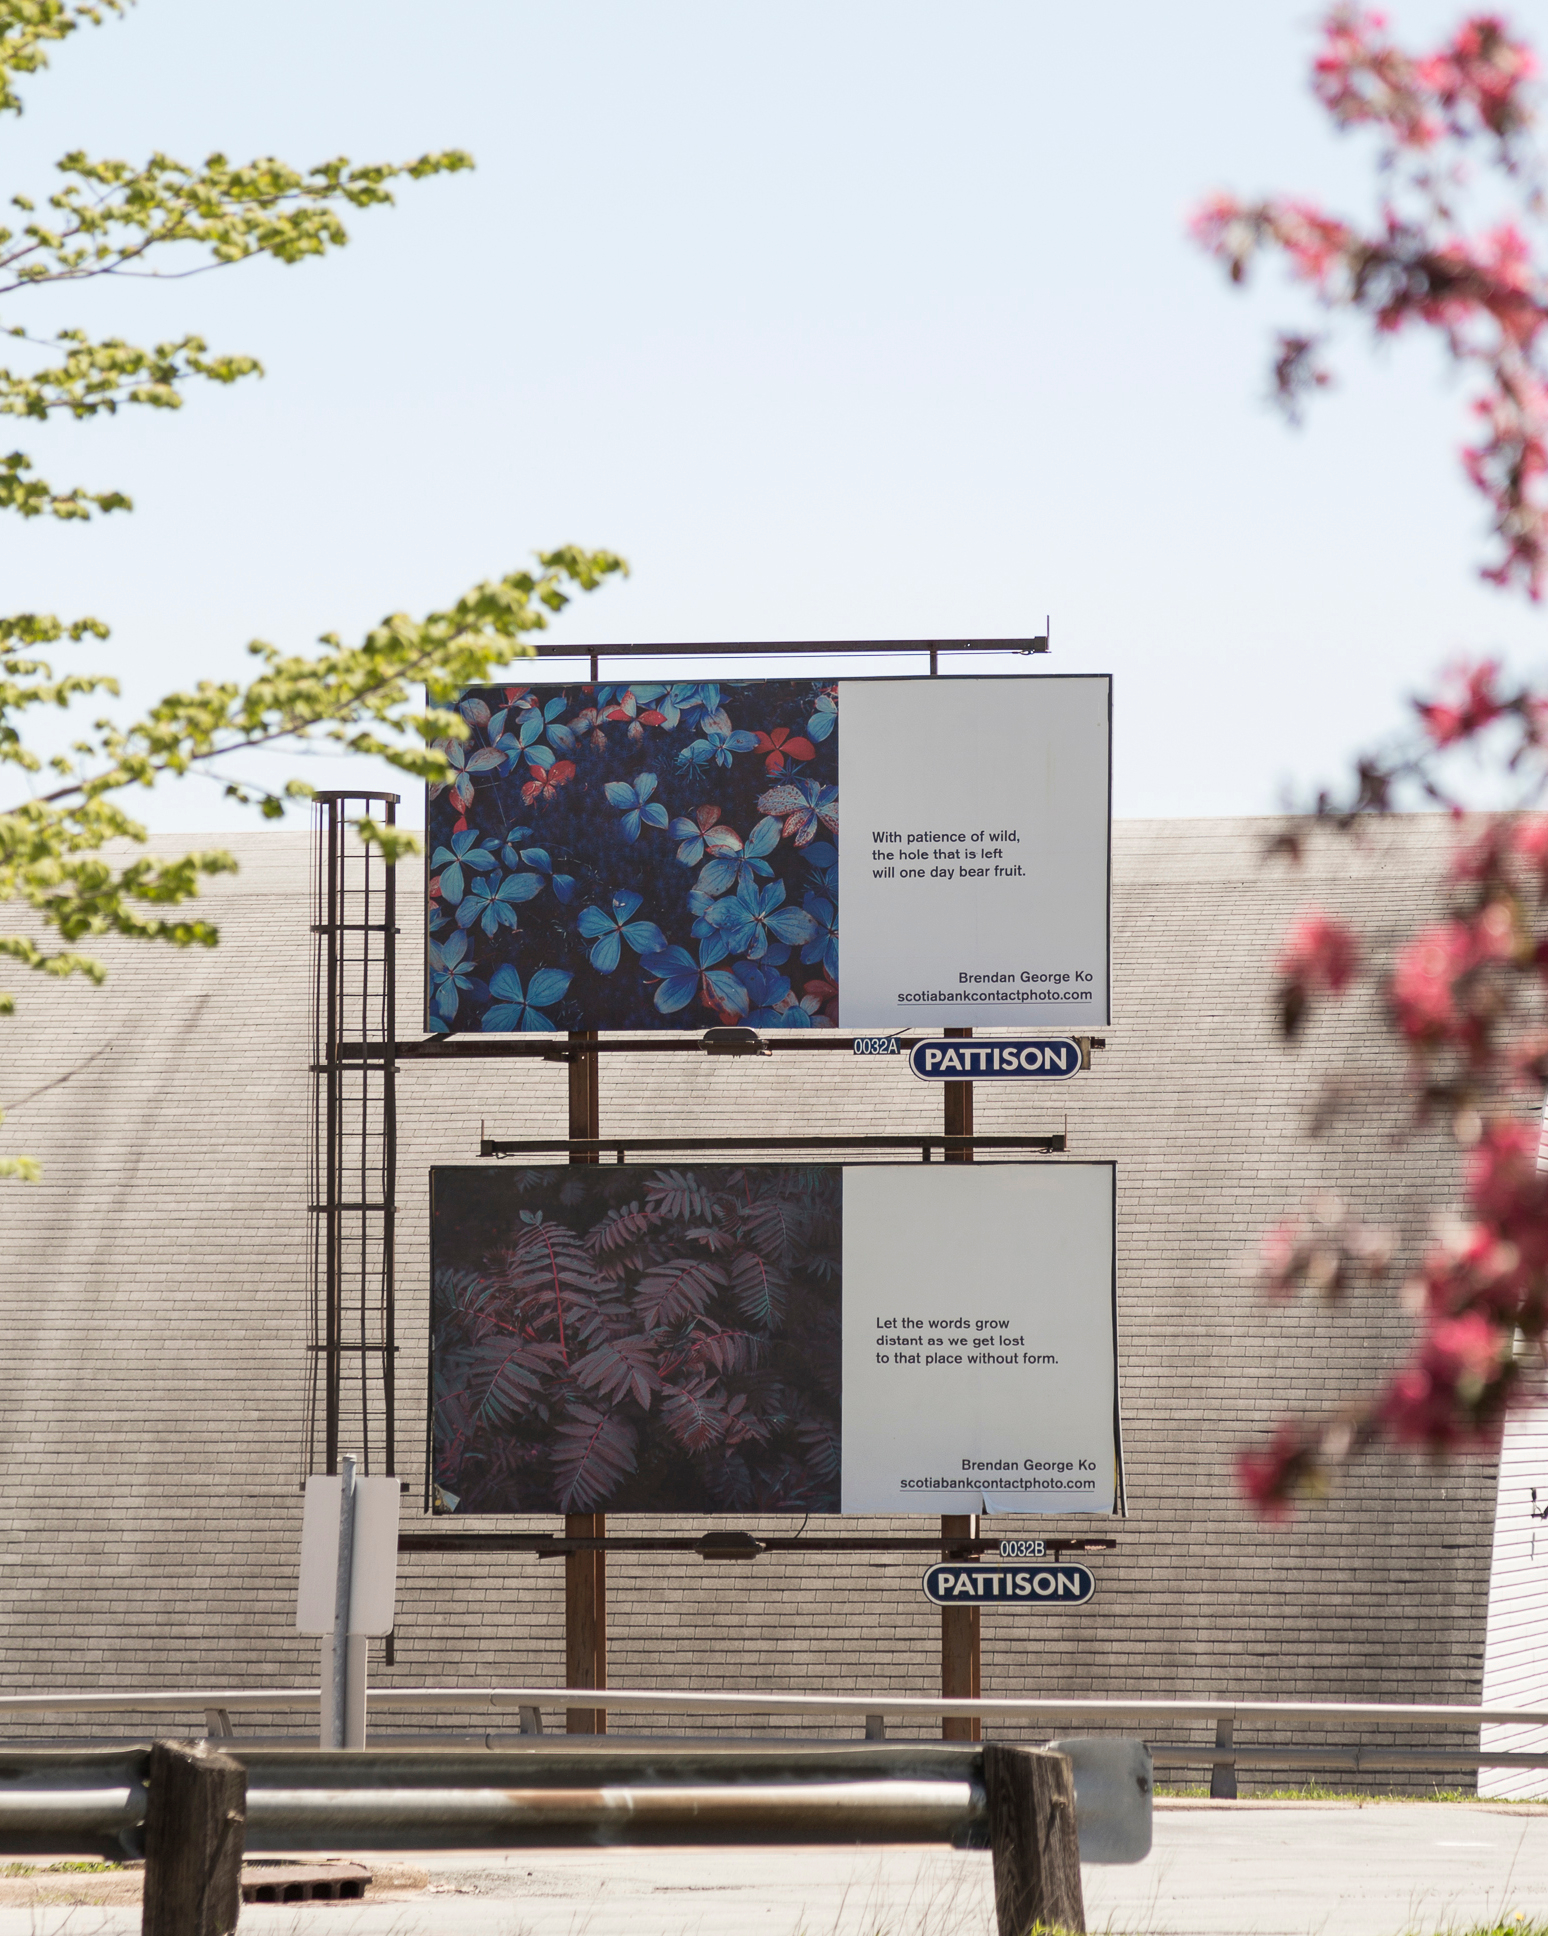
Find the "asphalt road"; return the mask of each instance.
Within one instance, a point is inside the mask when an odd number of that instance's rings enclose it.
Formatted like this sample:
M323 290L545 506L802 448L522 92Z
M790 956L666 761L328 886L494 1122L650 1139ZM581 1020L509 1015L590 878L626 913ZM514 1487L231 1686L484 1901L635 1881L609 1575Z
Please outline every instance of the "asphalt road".
M1252 1805L1164 1806L1157 1812L1154 1852L1142 1865L1084 1870L1088 1929L1151 1936L1404 1936L1456 1928L1520 1912L1548 1919L1548 1809L1489 1804L1383 1804L1355 1807ZM630 1850L404 1856L430 1872L430 1888L362 1906L248 1907L242 1930L294 1936L580 1936L983 1936L993 1928L988 1856L932 1849ZM0 1907L0 1936L128 1936L140 1929L137 1907L62 1904Z

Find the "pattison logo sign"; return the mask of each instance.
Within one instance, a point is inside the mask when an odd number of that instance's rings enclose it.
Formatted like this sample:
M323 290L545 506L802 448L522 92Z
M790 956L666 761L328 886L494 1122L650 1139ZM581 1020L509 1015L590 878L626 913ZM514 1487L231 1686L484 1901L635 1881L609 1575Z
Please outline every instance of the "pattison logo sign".
M1055 1080L1071 1078L1083 1067L1080 1043L1072 1038L985 1041L925 1039L913 1044L908 1064L915 1075L928 1080L1036 1079Z
M1090 1600L1096 1587L1093 1573L1083 1565L1065 1563L1041 1567L1022 1568L977 1564L948 1563L930 1567L921 1582L926 1598L936 1605L986 1604L1028 1608L1061 1604L1078 1605Z

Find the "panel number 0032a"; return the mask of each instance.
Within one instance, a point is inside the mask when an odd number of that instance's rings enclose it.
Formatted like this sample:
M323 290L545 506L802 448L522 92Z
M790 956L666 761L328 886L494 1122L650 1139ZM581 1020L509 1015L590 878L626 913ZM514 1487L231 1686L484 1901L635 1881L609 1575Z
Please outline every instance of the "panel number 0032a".
M1041 1540L1002 1540L999 1544L999 1557L1007 1559L1040 1559L1046 1556L1045 1542Z
M852 1046L854 1055L886 1055L897 1056L900 1052L897 1037L889 1035L882 1036L860 1036L854 1038Z

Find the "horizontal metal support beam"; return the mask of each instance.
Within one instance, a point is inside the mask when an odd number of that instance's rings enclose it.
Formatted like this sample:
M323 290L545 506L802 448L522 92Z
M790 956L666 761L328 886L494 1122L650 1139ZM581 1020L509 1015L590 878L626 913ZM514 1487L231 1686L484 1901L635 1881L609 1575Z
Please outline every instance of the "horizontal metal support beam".
M537 1059L566 1064L578 1053L648 1052L727 1053L723 1050L708 1050L701 1036L684 1038L676 1035L600 1037L581 1051L565 1047L564 1035L543 1033L523 1036L439 1035L398 1040L393 1046L398 1062L429 1062L487 1058ZM757 1050L738 1053L834 1051L853 1055L853 1037L824 1029L811 1030L796 1028L764 1034ZM347 1043L340 1045L340 1058L347 1063L381 1060L384 1045Z
M682 1784L561 1788L416 1786L319 1788L250 1786L247 1801L247 1846L272 1848L444 1846L574 1843L702 1843L959 1842L987 1820L983 1788L965 1780ZM4 1824L5 1799L0 1798L0 1829Z
M0 1715L60 1712L105 1713L124 1712L147 1713L188 1711L221 1708L234 1711L261 1710L279 1712L317 1706L320 1690L314 1686L235 1690L155 1690L116 1692L97 1690L48 1692L32 1694L0 1693Z
M1043 1135L883 1135L823 1136L779 1135L754 1138L723 1136L661 1138L649 1135L583 1139L538 1138L505 1140L485 1137L480 1143L480 1157L502 1157L542 1153L597 1154L616 1151L621 1164L626 1150L680 1152L820 1150L921 1151L928 1162L930 1151L1036 1150L1042 1153L1062 1153L1067 1145L1063 1132Z
M1042 1725L1081 1723L1100 1729L1131 1723L1210 1727L1220 1720L1260 1727L1471 1730L1484 1726L1548 1726L1548 1710L1432 1704L1266 1702L1115 1697L1053 1697L946 1700L885 1694L609 1688L604 1705L616 1712L747 1715L833 1715L863 1724L868 1713L926 1722L946 1716ZM0 1713L27 1716L51 1712L138 1713L315 1709L320 1693L314 1687L116 1691L95 1690L0 1694ZM382 1687L372 1691L372 1713L393 1710L511 1713L523 1706L554 1710L596 1708L599 1691L593 1687ZM1203 1742L1194 1750L1203 1764L1245 1753L1278 1753L1268 1746L1220 1751Z
M1345 1770L1353 1772L1390 1771L1406 1769L1465 1770L1482 1767L1548 1768L1548 1753L1539 1754L1446 1748L1407 1748L1386 1746L1318 1747L1265 1745L1218 1751L1205 1744L1152 1743L1148 1744L1156 1765L1203 1767L1207 1766L1276 1767Z
M119 1835L144 1819L147 1792L140 1782L121 1785L72 1788L41 1787L28 1790L0 1787L0 1834L21 1836L82 1834L95 1838Z
M534 649L538 658L588 659L633 658L809 656L831 654L993 653L1042 654L1050 649L1047 636L981 640L935 639L732 642L617 643L588 646L537 644Z
M589 1551L683 1552L716 1559L725 1556L705 1547L704 1536L612 1536L584 1538L534 1533L474 1533L429 1531L399 1533L399 1553L445 1551L464 1552L527 1553L543 1558ZM877 1538L758 1535L752 1540L747 1557L763 1551L774 1553L835 1552L893 1552L942 1553L965 1558L995 1557L1000 1538L914 1537ZM1046 1540L1045 1559L1054 1560L1064 1553L1114 1550L1118 1543L1114 1538ZM1037 1566L1040 1560L1004 1563ZM742 1558L740 1550L728 1556Z

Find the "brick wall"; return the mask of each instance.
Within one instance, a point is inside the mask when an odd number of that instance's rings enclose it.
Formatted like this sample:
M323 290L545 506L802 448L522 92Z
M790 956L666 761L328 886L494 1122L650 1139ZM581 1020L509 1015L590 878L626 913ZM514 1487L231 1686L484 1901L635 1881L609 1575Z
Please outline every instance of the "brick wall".
M1494 1483L1492 1465L1370 1460L1329 1503L1276 1533L1255 1526L1231 1492L1231 1451L1286 1406L1317 1406L1374 1380L1408 1334L1391 1296L1359 1296L1333 1321L1301 1305L1263 1308L1236 1268L1264 1222L1317 1186L1337 1179L1360 1208L1402 1225L1411 1256L1430 1202L1449 1199L1455 1164L1438 1136L1398 1142L1397 1073L1365 993L1318 1021L1299 1055L1279 1048L1267 1007L1267 966L1287 916L1313 902L1394 937L1435 901L1450 830L1428 815L1377 828L1363 847L1329 841L1299 873L1259 861L1266 822L1201 820L1120 824L1115 839L1115 1020L1093 1072L1060 1089L981 1085L980 1132L1068 1126L1071 1155L1118 1160L1122 1390L1130 1515L1086 1609L983 1616L985 1691L1469 1701L1479 1695ZM12 974L20 1015L4 1025L0 1102L12 1103L104 1048L87 1069L13 1112L0 1139L45 1161L40 1186L0 1185L0 1327L6 1491L0 1514L0 1687L298 1684L315 1676L315 1645L291 1632L300 1507L308 1109L307 837L256 833L229 841L243 871L205 889L224 938L215 952L107 944L105 988ZM917 1560L877 1555L721 1566L659 1555L610 1560L611 1676L616 1684L934 1691L939 1618L920 1596ZM685 1055L603 1059L603 1126L701 1134L938 1128L939 1096L890 1061L788 1056L732 1063ZM476 1158L480 1119L509 1134L566 1133L563 1066L492 1061L448 1070L406 1066L400 1078L400 1466L417 1515L424 1429L427 1168ZM405 1557L395 1666L374 1683L562 1681L561 1570L528 1558ZM418 1034L421 938L405 891L399 1034ZM1325 1141L1307 1135L1308 1116L1327 1079L1343 1082L1358 1107ZM1072 1530L1084 1523L1006 1518L1006 1533ZM919 1531L919 1522L875 1520L874 1530Z

